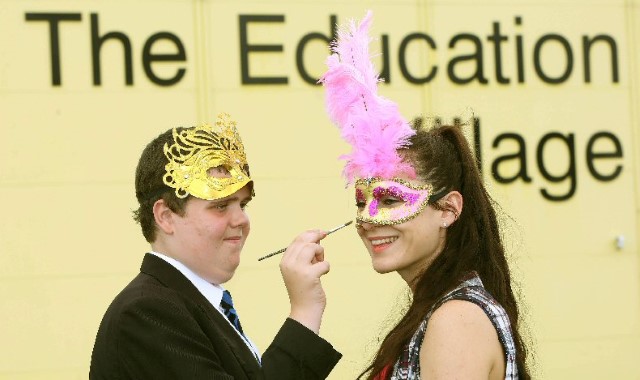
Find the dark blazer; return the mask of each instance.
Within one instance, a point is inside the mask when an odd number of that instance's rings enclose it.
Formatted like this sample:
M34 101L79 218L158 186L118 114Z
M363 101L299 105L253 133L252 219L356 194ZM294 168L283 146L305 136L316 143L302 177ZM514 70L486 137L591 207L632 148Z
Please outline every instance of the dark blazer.
M261 366L252 353L227 321L182 273L160 258L146 253L141 267L141 271L121 292L110 305L101 322L93 349L89 376L90 380L116 379L323 379L327 377L341 356L331 345L313 332L292 319L287 319L271 344L264 353Z

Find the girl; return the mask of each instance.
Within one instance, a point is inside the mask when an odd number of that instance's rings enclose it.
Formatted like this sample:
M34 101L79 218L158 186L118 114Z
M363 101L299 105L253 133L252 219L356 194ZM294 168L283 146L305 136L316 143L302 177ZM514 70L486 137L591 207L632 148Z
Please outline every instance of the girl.
M334 53L327 61L329 69L321 80L325 88L329 115L341 130L343 138L352 145L352 152L343 157L346 161L344 173L349 182L354 182L357 208L357 230L371 257L373 268L380 273L397 272L407 283L413 296L410 307L394 328L387 334L369 366L360 376L370 380L431 379L529 379L525 348L519 330L518 307L511 285L510 274L492 200L487 192L465 137L457 126L424 127L418 118L411 126L400 116L394 103L376 94L378 78L369 59L367 34L371 21L370 11L357 27L352 21L349 29L339 31L337 40L332 46Z

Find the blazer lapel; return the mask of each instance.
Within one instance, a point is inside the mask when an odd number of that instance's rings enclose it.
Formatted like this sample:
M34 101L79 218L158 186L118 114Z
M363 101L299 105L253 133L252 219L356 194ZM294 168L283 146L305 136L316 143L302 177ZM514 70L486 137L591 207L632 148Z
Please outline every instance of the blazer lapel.
M238 361L246 373L248 378L255 378L255 374L259 369L259 364L255 356L235 330L224 317L217 311L206 305L197 304L202 314L211 321Z
M231 351L237 359L249 378L253 378L259 370L259 364L256 358L236 331L226 319L198 290L181 272L162 259L154 255L147 253L143 260L140 271L154 277L159 280L162 284L183 294L185 298L196 304L198 309L207 320L211 321L211 325L214 330L226 343Z

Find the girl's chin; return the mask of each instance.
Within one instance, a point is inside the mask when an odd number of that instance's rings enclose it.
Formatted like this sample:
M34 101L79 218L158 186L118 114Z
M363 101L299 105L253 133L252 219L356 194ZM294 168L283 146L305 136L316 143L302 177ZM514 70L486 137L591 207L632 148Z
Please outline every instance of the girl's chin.
M394 268L389 265L384 263L379 260L376 260L376 258L372 258L372 266L375 271L380 274L384 274L389 273L395 271L395 268Z

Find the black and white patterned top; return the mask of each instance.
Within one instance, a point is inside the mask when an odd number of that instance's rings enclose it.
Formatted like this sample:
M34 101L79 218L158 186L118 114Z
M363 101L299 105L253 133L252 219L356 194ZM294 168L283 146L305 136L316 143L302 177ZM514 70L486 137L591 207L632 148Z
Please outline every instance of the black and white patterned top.
M505 380L513 380L518 379L518 371L516 361L516 351L509 319L504 309L486 290L477 274L473 272L473 277L466 280L453 290L438 300L427 314L418 329L404 349L402 356L397 360L391 372L390 380L420 380L420 373L419 354L429 319L436 309L449 300L463 300L475 303L482 308L496 329L505 354L506 363Z

